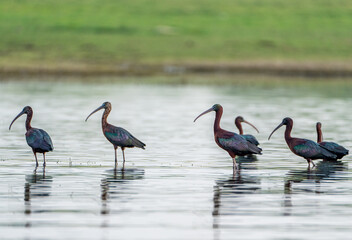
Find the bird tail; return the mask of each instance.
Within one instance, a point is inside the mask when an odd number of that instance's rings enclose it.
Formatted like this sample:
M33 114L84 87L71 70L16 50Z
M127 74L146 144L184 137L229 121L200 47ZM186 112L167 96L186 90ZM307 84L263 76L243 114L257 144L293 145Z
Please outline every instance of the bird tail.
M349 153L349 150L340 145L337 144L332 142L328 142L325 144L319 144L321 147L330 152L336 155L337 155L337 159L340 159L346 155L350 154Z
M145 144L136 138L134 137L132 137L132 141L134 146L144 149L145 149L146 144Z
M253 153L261 155L262 149L258 147L253 144L248 144L249 146L249 148Z

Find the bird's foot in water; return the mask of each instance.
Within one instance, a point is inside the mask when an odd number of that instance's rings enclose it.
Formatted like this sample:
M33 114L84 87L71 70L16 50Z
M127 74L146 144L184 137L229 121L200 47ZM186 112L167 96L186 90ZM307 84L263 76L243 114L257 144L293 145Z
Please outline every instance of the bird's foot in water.
M233 170L236 171L239 167L236 161L235 156L233 159Z
M311 164L313 169L314 168L316 167L316 166L314 162L310 159L307 159L308 164L308 168L310 171L311 168Z
M234 157L233 160L233 173L235 173L239 170L239 166L236 161Z

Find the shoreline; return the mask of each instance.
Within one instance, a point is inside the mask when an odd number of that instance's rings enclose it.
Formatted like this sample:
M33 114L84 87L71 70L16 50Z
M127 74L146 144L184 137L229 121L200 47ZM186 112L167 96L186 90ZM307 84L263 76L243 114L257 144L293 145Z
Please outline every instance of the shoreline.
M325 63L315 62L284 62L256 61L252 62L248 61L242 62L201 62L163 63L129 63L109 64L105 65L101 64L69 63L59 64L36 64L12 66L0 66L0 79L48 76L61 77L85 77L108 76L125 76L129 77L136 76L172 76L213 74L230 75L255 75L285 77L314 78L352 78L352 64L339 62L329 62Z

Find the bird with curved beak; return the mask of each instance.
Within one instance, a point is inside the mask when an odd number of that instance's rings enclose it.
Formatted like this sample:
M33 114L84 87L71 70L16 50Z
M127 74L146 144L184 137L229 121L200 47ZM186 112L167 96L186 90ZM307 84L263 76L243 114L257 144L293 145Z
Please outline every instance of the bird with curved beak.
M310 167L311 162L314 168L315 165L312 160L329 158L336 158L336 155L328 151L322 147L318 144L311 140L299 138L295 138L291 137L291 133L293 126L293 121L291 118L287 117L282 120L282 122L273 130L268 139L269 140L275 131L279 129L281 126L286 125L286 128L284 136L287 144L291 151L295 154L306 159L308 163L308 167Z
M250 154L261 154L262 149L249 142L241 136L235 133L231 132L225 130L220 127L220 122L223 111L223 107L219 104L215 104L209 109L200 114L194 121L194 122L203 115L212 111L215 111L216 113L214 124L214 135L215 141L219 147L227 151L233 160L233 166L234 172L237 168L235 156L244 156Z
M120 147L122 151L123 157L123 170L125 166L125 160L124 149L127 148L131 148L136 147L144 149L146 145L142 142L136 138L126 130L120 127L117 127L112 125L107 122L107 118L111 110L111 103L109 102L104 102L103 104L91 113L88 116L85 121L87 121L90 116L98 111L102 109L104 109L104 111L102 117L102 127L103 133L107 140L113 144L115 152L115 170L117 167L117 148Z
M349 154L349 150L338 144L334 142L329 142L323 141L322 131L321 130L321 125L323 125L319 122L316 123L317 138L317 142L320 146L324 148L330 152L336 155L336 158L328 158L324 160L330 160L335 161L344 157L344 156Z
M252 135L248 134L243 134L242 124L241 124L242 122L247 124L251 126L259 133L259 131L254 125L249 122L245 120L244 119L242 116L237 116L235 120L235 124L239 131L239 134L249 142L257 146L259 145L259 143L257 139Z
M26 135L25 133L27 144L31 147L35 157L36 163L36 167L38 166L37 153L37 152L42 153L43 153L43 160L44 160L43 164L44 168L46 164L45 157L45 153L53 150L53 146L52 141L48 133L42 129L34 128L31 125L31 120L33 115L33 111L31 107L29 106L25 106L22 111L14 118L9 127L9 131L10 130L12 125L18 118L24 114L27 114L26 123L25 121L26 131Z

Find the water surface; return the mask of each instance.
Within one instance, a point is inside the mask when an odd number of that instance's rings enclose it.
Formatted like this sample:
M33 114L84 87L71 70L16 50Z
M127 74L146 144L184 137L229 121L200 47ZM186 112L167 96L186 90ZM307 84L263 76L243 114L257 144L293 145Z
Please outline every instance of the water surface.
M112 83L31 82L4 82L0 83L0 233L2 239L235 239L350 239L352 232L351 224L352 206L352 176L350 155L336 163L317 162L317 168L308 170L306 161L292 154L288 149L283 137L283 128L277 131L269 142L268 136L284 117L289 116L294 119L293 135L316 140L315 121L322 121L324 138L329 141L335 141L352 150L351 131L352 84L334 86L330 84L276 86L168 86L122 84ZM240 171L234 176L232 172L232 162L228 154L215 145L212 129L215 114L209 113L193 123L194 118L215 103L220 103L224 108L222 123L224 129L235 131L234 120L239 114L252 123L261 131L258 135L250 126L244 126L244 132L257 136L264 154L253 159L239 159ZM104 137L101 130L101 111L84 121L90 112L105 101L112 102L112 111L108 119L110 123L127 129L147 145L146 149L126 149L126 171L114 170L114 148ZM40 166L34 172L34 157L24 138L24 116L17 120L9 132L8 127L12 120L26 105L32 106L34 113L32 126L45 129L50 135L54 144L54 151L47 154L47 168L43 169L41 155L39 159ZM123 156L119 150L118 157L120 162Z

